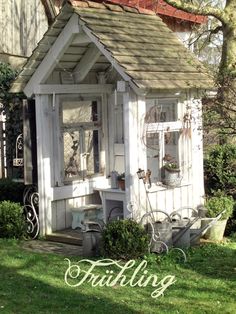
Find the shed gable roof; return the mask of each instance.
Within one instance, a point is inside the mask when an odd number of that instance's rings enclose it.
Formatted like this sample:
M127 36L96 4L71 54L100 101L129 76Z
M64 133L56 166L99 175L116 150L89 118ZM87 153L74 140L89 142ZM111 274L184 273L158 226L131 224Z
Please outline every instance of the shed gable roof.
M71 5L66 4L29 59L19 76L13 84L12 91L17 92L23 89L39 65L41 61L46 55L73 13L79 15L79 22L83 29L86 33L103 53L105 52L113 66L118 70L125 80L129 81L132 85L142 89L154 90L184 88L205 88L213 86L211 80L202 64L186 49L177 37L162 21L154 12L139 8L139 9L124 6L107 4L102 4L86 1L74 1L70 0Z

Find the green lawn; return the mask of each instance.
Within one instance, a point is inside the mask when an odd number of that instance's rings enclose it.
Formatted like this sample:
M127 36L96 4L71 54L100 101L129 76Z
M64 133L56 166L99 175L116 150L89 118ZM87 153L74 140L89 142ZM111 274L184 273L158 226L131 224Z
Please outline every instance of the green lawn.
M150 295L155 288L150 285L145 288L116 285L112 287L91 287L91 283L85 283L78 287L68 287L64 281L64 275L68 265L63 256L52 254L32 253L23 249L22 244L16 241L0 239L0 313L15 313L19 314L30 313L79 313L83 314L90 313L110 313L114 314L121 313L200 313L236 313L236 242L230 242L220 245L205 245L201 247L189 250L187 254L188 259L187 263L183 263L180 255L172 254L160 258L148 257L148 273L157 274L160 279L168 275L175 275L176 282L165 290L164 296L154 299ZM74 265L80 259L74 257L70 259ZM105 274L101 267L98 271L100 275Z

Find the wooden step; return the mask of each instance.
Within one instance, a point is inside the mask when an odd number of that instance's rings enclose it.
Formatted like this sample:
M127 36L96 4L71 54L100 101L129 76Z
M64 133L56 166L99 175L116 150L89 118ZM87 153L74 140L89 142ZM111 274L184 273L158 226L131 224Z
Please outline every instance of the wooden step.
M63 229L65 230L56 231L51 234L46 235L46 240L60 243L73 244L73 245L82 246L82 234L80 231L71 229Z

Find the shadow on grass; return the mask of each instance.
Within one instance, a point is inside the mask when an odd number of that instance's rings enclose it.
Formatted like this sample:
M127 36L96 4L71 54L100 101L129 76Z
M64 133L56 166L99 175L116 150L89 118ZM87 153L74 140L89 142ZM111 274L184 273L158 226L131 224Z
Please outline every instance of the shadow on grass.
M138 312L134 311L124 304L116 303L106 298L101 298L95 294L87 294L83 293L83 286L76 288L65 287L55 287L40 280L27 275L20 274L21 270L16 268L6 267L0 266L0 276L1 282L0 287L4 283L0 290L0 312L3 313L57 313L99 313L113 313L115 308L115 313L128 313L133 314Z
M107 294L103 289L111 290L113 288L92 288L85 285L75 288L68 287L64 282L63 274L53 282L50 281L51 274L47 270L47 281L51 282L46 284L45 280L40 279L40 274L32 272L32 274L26 272L28 266L35 260L31 259L25 264L20 267L12 267L0 266L0 313L5 314L30 314L34 313L41 314L61 314L65 313L76 314L103 314L107 313L120 314L143 314L166 313L178 313L180 306L168 301L168 297L156 300L150 297L150 288L145 291L142 289L133 290L124 292L122 288L113 290L112 294L115 301L111 301L111 292L108 298L103 296ZM56 277L59 277L56 272Z
M104 288L92 288L88 283L76 288L69 288L64 282L64 273L67 267L64 257L46 253L35 253L24 251L16 244L14 245L6 242L2 242L0 266L0 313L6 314L13 313L20 313L24 314L33 313L63 313L99 314L108 313L116 314L125 313L129 314L172 313L202 313L212 313L212 307L217 305L216 313L232 313L233 304L235 297L235 276L236 258L234 248L215 245L208 245L189 250L187 263L176 264L173 259L166 256L166 260L161 263L160 267L156 264L149 268L152 273L160 273L162 278L166 275L172 274L176 276L177 282L166 291L165 298L153 299L149 296L154 289L150 286L143 289L126 287ZM75 257L71 261L76 261L80 259Z

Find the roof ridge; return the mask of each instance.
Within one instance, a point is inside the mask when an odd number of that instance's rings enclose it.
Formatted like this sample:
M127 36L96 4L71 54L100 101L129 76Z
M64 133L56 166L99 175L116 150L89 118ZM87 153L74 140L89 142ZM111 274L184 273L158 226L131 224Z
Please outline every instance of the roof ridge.
M146 9L140 7L136 7L125 5L119 4L115 4L111 2L105 2L101 3L93 1L85 0L68 0L68 3L73 7L87 8L104 9L109 10L115 12L127 12L137 14L151 15L155 15L157 14L153 11L148 9Z

